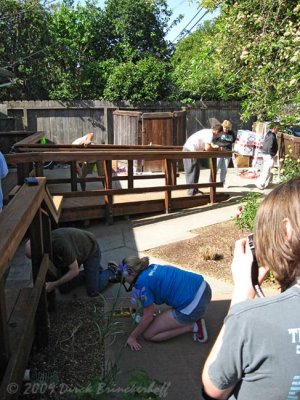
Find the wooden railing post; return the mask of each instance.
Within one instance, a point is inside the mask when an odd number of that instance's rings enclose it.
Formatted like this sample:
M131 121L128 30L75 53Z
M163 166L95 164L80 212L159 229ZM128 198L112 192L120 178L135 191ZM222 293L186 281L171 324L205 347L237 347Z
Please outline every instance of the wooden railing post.
M216 182L217 170L217 158L215 157L211 157L210 160L210 181L211 183L215 183ZM210 187L210 202L211 204L215 203L216 199L216 187L215 185Z
M133 160L128 160L128 188L133 188L134 186L134 182L133 165Z
M44 245L46 238L50 239L49 231L50 225L49 218L40 208L36 214L29 229L30 233L31 247L31 254L33 281L35 285L45 251ZM37 328L36 337L36 342L38 347L44 347L48 345L49 336L48 335L48 315L46 294L45 287L43 287L39 301L35 320ZM50 248L48 242L47 244L48 251Z
M173 165L172 160L168 159L164 160L165 180L165 185L168 186L173 185L174 180L173 171ZM165 212L167 213L171 212L171 211L172 191L167 188L165 191Z
M41 162L36 162L35 165L35 176L38 177L43 177L44 175L43 167L43 163Z
M73 191L77 191L77 174L76 163L77 162L74 161L70 162L70 166L71 180L71 190Z
M104 183L105 189L112 189L112 160L105 160L104 165L104 173L105 179ZM113 224L113 196L108 194L104 196L104 198L106 209L106 220L109 225Z

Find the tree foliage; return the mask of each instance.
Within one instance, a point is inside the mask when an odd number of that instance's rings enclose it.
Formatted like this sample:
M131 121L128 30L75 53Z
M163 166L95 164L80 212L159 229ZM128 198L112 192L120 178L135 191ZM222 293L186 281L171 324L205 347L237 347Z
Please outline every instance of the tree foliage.
M138 99L142 101L161 98L165 93L166 84L161 79L166 76L166 65L171 49L165 39L165 33L171 13L165 0L138 0L134 1L107 0L104 9L99 8L96 0L87 0L85 4L75 3L71 0L63 0L61 4L55 5L50 9L40 4L38 0L0 0L0 22L1 32L0 52L1 66L9 69L16 73L19 85L0 92L0 99L56 99L63 100L86 99L100 99L109 95L111 100L120 97L120 91L113 92L115 78L126 64L134 75L130 86L141 92L134 95L130 92L124 94L130 99ZM151 79L141 79L140 75L147 70L148 63L152 64ZM105 89L109 79L109 87ZM157 60L157 64L152 59Z
M42 2L38 0L0 0L0 66L14 72L17 78L17 83L0 91L0 100L19 99L55 99L64 100L87 99L127 100L136 104L166 99L242 100L244 120L255 114L263 119L271 119L275 116L282 118L299 116L300 7L297 0L200 0L201 5L212 8L220 7L220 16L214 21L203 25L188 37L178 42L175 53L173 46L165 38L172 13L165 0L107 0L103 9L97 5L97 0L88 0L84 3L71 0L62 0L62 3Z
M143 58L135 63L131 61L117 65L108 79L107 85L104 91L104 98L114 102L125 100L133 104L142 104L148 102L153 102L164 99L168 92L168 75L166 63L150 55L149 57Z
M1 98L10 99L15 99L42 98L47 95L47 64L46 53L51 45L49 38L49 31L48 27L49 15L46 11L40 4L38 0L23 1L7 0L0 0L0 53L1 67L6 68L13 72L17 78L16 84L14 86L1 90Z
M110 44L108 48L109 56L114 58L122 62L130 61L134 62L144 57L145 53L151 55L163 60L169 57L169 48L165 39L165 33L171 13L167 6L167 2L163 0L149 1L151 0L107 0L106 4L104 21L105 29L110 40Z
M222 71L222 65L223 61L218 62L218 43L214 40L217 33L218 27L214 22L205 22L202 27L179 42L171 61L173 69L172 76L174 83L178 86L180 94L180 98L186 101L202 98L206 100L230 100L233 96L236 100L236 95L233 91L229 79L224 76L224 71Z
M256 0L224 1L203 0L202 5L209 7L221 7L221 14L217 22L218 29L214 39L217 44L217 52L222 74L228 79L228 83L233 87L232 95L243 98L243 115L246 120L252 115L257 115L263 119L271 119L275 116L285 119L288 108L293 109L294 115L299 117L299 81L300 73L299 69L300 61L300 6L298 0Z

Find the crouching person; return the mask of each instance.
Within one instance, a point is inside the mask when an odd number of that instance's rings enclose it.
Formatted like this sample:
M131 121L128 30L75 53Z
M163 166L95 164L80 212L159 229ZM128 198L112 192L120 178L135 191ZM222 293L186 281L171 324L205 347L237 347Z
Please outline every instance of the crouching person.
M194 340L201 342L207 341L207 333L205 323L203 316L211 299L211 290L209 285L201 275L170 266L154 264L149 265L149 261L148 257L140 258L133 256L124 259L118 268L124 282L130 285L127 290L132 290L133 295L133 299L139 299L143 308L142 317L139 323L131 333L127 340L127 344L131 350L140 350L141 346L137 339L142 335L147 340L157 342L166 340L188 332L193 332ZM171 308L154 317L154 304L160 305L165 304L169 305Z
M52 241L53 263L60 273L60 277L57 280L46 282L46 292L50 293L57 288L63 293L68 292L81 284L85 283L88 295L92 297L98 296L101 291L108 285L110 277L114 275L115 271L112 267L105 270L101 267L101 253L99 245L94 235L90 232L74 228L59 228L52 231ZM31 258L31 244L29 239L25 245L25 252L27 257ZM83 271L80 271L80 265L83 265Z

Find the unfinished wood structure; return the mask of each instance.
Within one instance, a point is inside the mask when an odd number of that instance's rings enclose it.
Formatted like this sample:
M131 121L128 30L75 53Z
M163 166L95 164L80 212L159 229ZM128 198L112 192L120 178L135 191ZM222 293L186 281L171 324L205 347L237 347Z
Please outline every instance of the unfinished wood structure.
M26 152L7 156L7 162L17 165L18 173L18 184L22 184L27 176L32 173L36 176L44 176L43 163L50 160L60 163L70 163L70 176L66 178L47 179L47 184L63 184L62 190L51 193L63 196L62 209L59 222L90 219L106 219L107 223L112 223L114 217L119 216L155 212L170 212L177 209L197 206L224 200L228 198L227 193L217 193L217 188L222 186L222 182L216 182L216 158L221 157L231 157L231 152L183 152L181 146L121 146L97 145L88 147L67 145L51 145L29 144L24 142L17 147ZM210 182L190 184L178 184L177 179L178 175L177 164L184 158L204 158L210 160ZM88 163L99 161L103 164L103 175L84 178L86 182L99 181L99 188L82 192L77 190L80 180L76 173L76 161L84 161ZM164 167L162 173L145 174L134 172L134 164L137 161L141 163L147 161L160 161ZM124 175L116 175L113 171L113 163L117 160L125 161L128 169ZM208 192L202 196L187 196L185 191L189 188L207 188ZM69 186L68 191L63 191L67 183ZM163 183L157 183L156 179L163 179ZM141 187L141 180L145 181L145 186ZM118 187L112 183L118 181ZM139 181L139 187L135 184Z
M22 185L0 215L0 298L0 396L1 400L16 399L21 388L24 372L27 367L28 360L34 339L38 346L46 346L48 342L48 324L47 303L44 282L50 263L49 256L51 252L51 218L57 222L59 218L59 212L46 188L46 178L40 177L37 186ZM21 289L4 288L4 274L27 231L32 242L32 270L33 286ZM15 390L9 390L9 385L16 383Z

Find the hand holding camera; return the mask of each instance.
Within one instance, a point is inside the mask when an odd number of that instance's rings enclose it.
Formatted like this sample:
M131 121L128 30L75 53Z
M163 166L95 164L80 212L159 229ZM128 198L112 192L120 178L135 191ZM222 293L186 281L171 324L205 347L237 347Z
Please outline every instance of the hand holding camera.
M233 260L231 267L232 275L234 283L234 290L231 305L249 299L253 299L256 295L260 297L264 297L263 293L259 286L259 284L263 279L267 272L267 268L259 268L257 262L254 249L253 238L253 234L248 237L236 241Z

